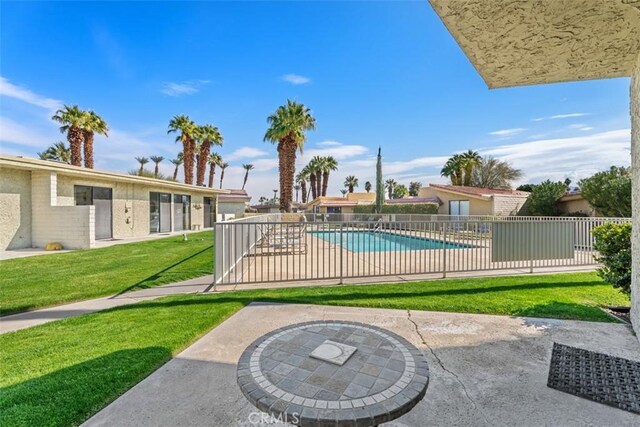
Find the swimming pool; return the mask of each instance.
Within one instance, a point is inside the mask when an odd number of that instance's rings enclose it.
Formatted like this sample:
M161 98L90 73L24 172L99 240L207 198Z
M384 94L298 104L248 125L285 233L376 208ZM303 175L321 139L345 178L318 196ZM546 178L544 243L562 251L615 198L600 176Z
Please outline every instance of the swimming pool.
M394 233L383 231L376 232L372 231L343 231L342 234L338 231L314 231L308 233L334 244L339 244L348 250L355 252L378 252L412 250L469 248L473 246L464 244L444 242L436 239L423 238Z

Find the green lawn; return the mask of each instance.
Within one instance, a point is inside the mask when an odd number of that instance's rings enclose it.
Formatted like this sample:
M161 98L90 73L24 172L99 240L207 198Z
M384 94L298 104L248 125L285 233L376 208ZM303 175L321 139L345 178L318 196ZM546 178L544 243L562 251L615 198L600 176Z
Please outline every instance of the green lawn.
M188 234L188 240L184 242L182 236L178 236L95 249L1 261L0 266L0 311L2 315L71 302L111 295L131 290L140 289L192 278L212 273L213 257L213 232L206 232Z
M603 282L593 273L568 274L471 279L455 279L396 284L334 287L316 287L232 292L217 294L172 296L63 320L0 336L0 425L57 426L79 424L148 375L176 354L235 312L252 301L264 301L369 307L535 316L600 321L612 321L595 306L602 304L628 304L628 299Z

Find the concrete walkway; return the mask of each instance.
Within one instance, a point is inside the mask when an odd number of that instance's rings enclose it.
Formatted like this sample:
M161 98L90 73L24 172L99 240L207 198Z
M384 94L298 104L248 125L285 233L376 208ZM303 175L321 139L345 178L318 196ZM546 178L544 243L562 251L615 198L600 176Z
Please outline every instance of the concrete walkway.
M0 318L0 334L27 328L57 320L72 317L120 306L126 305L170 295L204 292L209 289L213 280L213 275L210 275L184 281L126 293L119 295L94 299L11 315Z
M425 397L411 412L386 426L494 426L498 425L539 426L638 426L640 416L551 389L546 386L550 358L553 341L636 360L640 360L640 344L626 325L618 324L467 314L300 305L252 304L238 312L87 421L86 426L126 425L131 426L266 426L283 425L270 419L260 424L261 414L242 395L236 383L236 363L243 350L257 338L278 327L311 320L350 320L386 328L404 337L422 350L429 361L430 383Z

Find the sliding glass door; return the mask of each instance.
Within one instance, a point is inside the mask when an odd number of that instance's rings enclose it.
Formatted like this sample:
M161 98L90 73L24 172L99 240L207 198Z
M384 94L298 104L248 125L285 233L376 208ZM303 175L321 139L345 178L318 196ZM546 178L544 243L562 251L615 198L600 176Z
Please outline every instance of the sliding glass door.
M190 196L186 195L173 194L174 211L174 231L190 230L191 226L190 203Z
M150 192L150 233L167 232L171 232L171 194L166 193Z

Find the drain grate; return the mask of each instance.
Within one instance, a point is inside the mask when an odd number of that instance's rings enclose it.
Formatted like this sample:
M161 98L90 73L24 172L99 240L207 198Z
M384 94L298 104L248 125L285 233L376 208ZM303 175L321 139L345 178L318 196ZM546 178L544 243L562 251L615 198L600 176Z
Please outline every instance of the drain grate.
M552 388L601 403L628 411L640 414L640 362L630 360L555 343L554 343L547 385Z

